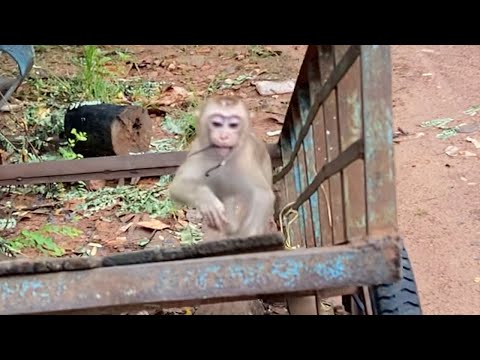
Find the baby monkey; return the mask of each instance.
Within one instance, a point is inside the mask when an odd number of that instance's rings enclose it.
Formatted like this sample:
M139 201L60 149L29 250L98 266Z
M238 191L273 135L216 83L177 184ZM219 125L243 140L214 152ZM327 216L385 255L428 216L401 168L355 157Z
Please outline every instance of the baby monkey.
M222 232L227 237L245 237L264 234L267 230L268 219L273 215L275 198L272 188L272 168L271 159L265 143L255 137L251 130L250 115L246 106L240 98L228 96L221 96L208 99L201 108L197 120L197 133L186 160L178 169L169 190L172 199L198 209L207 225ZM240 213L236 210L240 204Z

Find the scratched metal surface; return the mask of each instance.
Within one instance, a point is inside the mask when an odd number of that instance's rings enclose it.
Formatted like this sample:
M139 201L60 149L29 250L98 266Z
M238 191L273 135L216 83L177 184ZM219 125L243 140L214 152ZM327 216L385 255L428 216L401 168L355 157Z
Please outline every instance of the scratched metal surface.
M338 105L340 141L341 152L345 150L356 141L363 139L361 72L360 58L358 58L338 85L337 89L338 99ZM350 242L354 242L358 239L366 235L366 212L365 189L365 175L363 158L351 164L343 170L343 184L345 229L346 237ZM337 63L347 50L348 46L335 45L335 59Z
M395 185L395 171L393 150L391 67L390 50L389 46L370 45L361 47L362 89L363 108L366 192L367 214L367 220L366 225L368 234L383 234L397 232L396 190Z
M338 102L337 91L338 83L326 99L323 106L324 110L326 154L328 163L332 161L338 157L340 153L339 148L339 126L337 102ZM328 192L330 204L332 225L332 241L333 245L345 243L344 224L343 194L342 191L342 173L340 172L328 179ZM319 48L319 62L321 79L324 83L332 74L335 70L335 59L334 46L330 45L324 45Z
M214 299L233 300L241 298L283 293L306 292L328 288L387 283L399 279L399 261L400 251L397 238L386 237L367 242L361 246L343 246L270 252L161 263L156 263L95 269L87 271L75 271L34 275L27 275L4 278L0 283L0 314L17 314L51 312L146 303L180 303L198 304Z

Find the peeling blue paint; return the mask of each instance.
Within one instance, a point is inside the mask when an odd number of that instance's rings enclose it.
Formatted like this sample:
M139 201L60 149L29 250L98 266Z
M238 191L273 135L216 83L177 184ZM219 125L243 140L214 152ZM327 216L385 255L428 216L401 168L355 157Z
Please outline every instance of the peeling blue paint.
M295 188L297 195L301 193L302 189L301 182L301 178L299 165L298 156L295 159L293 169L294 176ZM302 238L305 238L305 213L304 208L302 205L298 210L299 216L300 222L299 220L300 230ZM296 146L296 137L294 131L290 130L290 145L292 149Z
M344 279L349 277L352 275L347 271L347 268L344 263L353 260L353 255L343 255L338 257L334 260L323 263L317 263L314 267L314 272L318 275L324 278L328 281ZM348 269L352 270L351 269L351 265Z
M288 259L281 262L276 262L278 261L273 262L271 270L272 274L284 280L283 284L287 287L293 287L295 283L300 277L304 268L304 264L297 260L292 259Z

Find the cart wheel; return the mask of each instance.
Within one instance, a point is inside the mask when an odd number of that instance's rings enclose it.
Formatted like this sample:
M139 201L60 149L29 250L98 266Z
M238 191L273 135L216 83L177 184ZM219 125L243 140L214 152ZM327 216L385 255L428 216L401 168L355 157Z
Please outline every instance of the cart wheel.
M368 294L369 300L360 295L348 296L343 296L342 301L345 309L352 314L364 314L369 313L365 310L370 307L365 305L366 301L370 302L372 313L376 315L422 315L420 302L413 272L407 252L403 247L401 255L402 277L398 282L391 284L375 286L370 288Z

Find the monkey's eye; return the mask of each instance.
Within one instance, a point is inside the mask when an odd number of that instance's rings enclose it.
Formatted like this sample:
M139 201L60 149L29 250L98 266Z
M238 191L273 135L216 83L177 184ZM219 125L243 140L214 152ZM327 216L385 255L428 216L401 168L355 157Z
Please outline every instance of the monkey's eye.
M213 121L212 123L213 127L218 128L223 126L223 123L220 121Z
M233 129L238 128L239 124L240 123L233 122L231 123L229 123L229 127Z

